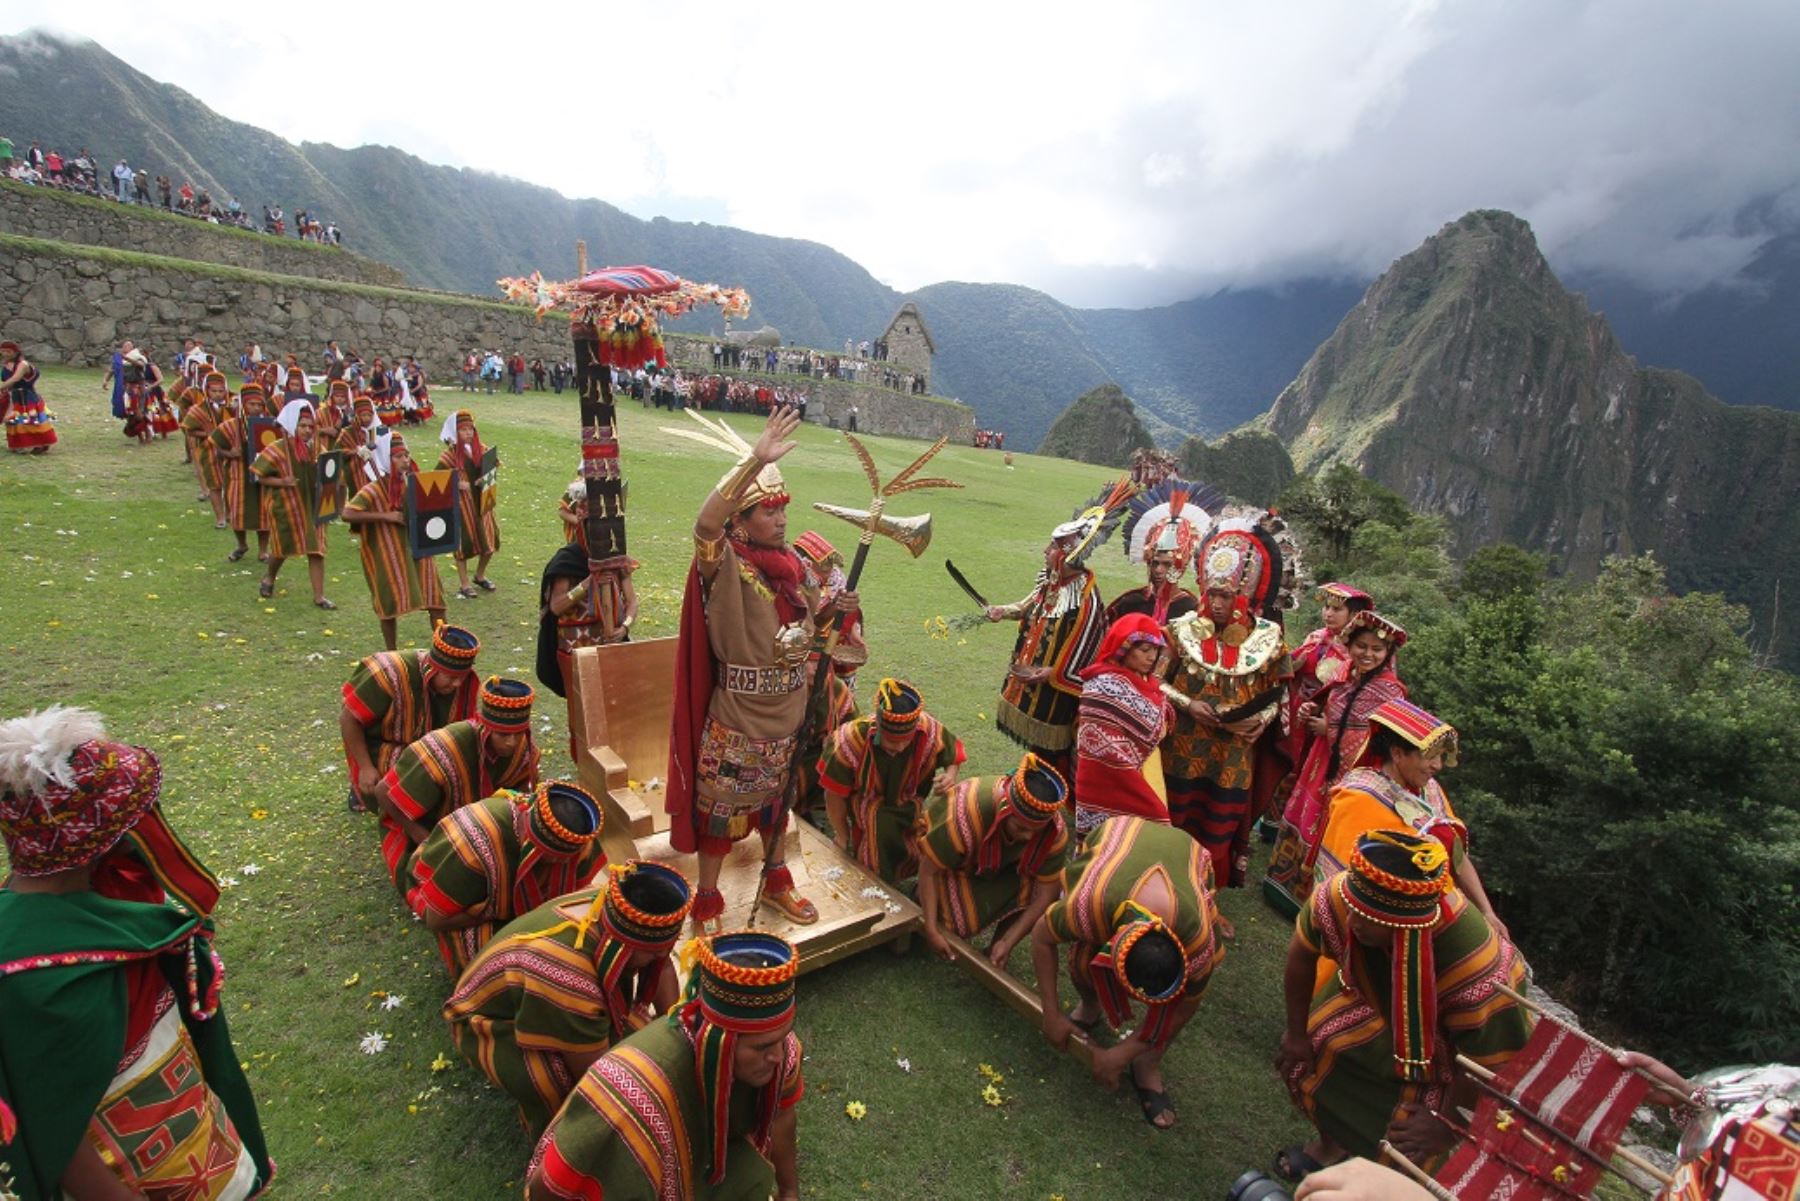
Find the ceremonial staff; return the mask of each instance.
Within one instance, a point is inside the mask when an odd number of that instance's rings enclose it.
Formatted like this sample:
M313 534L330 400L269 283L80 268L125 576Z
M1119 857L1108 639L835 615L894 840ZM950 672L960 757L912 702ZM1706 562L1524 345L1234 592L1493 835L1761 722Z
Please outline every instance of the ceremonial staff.
M869 452L859 439L847 432L843 435L855 451L871 487L872 499L867 511L815 502L814 508L857 525L862 531L843 591L854 592L877 533L900 543L916 560L930 544L931 515L896 518L884 514L887 499L905 492L933 488L960 488L961 484L939 477L915 478L919 470L943 449L949 439L941 438L884 485ZM798 794L800 757L811 741L841 624L841 613L833 612L825 630L815 632L814 645L817 658L809 685L807 703L788 766L787 780L769 829L777 833L769 841L748 924L755 927L765 883Z

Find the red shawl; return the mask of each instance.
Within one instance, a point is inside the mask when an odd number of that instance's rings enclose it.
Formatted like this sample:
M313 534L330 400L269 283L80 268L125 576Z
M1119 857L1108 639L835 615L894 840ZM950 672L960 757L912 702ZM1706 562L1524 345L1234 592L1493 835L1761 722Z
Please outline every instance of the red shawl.
M701 735L714 686L715 666L706 625L704 591L697 564L691 564L683 597L678 632L673 711L666 784L665 811L671 816L670 841L676 852L696 853L698 846L694 817L696 773Z

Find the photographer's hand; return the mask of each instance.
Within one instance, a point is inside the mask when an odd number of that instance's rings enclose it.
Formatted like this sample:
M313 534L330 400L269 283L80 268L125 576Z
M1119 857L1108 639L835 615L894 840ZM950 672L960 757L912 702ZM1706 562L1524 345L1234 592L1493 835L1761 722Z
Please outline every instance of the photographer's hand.
M1404 1175L1362 1158L1352 1158L1310 1175L1299 1185L1294 1194L1297 1201L1430 1201L1431 1194Z

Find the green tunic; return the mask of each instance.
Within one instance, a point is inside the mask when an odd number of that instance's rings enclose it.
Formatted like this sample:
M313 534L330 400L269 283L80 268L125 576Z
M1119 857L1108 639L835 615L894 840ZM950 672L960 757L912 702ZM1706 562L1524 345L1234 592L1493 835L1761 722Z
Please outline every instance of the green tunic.
M667 956L641 973L629 967L630 948L607 936L597 917L584 928L598 891L589 887L555 899L506 924L468 966L442 1011L456 1045L465 1058L518 1102L523 1123L534 1135L542 1131L577 1081L563 1056L592 1057L643 1025L643 1013L633 1011L652 1000L663 973L674 970Z
M672 1019L655 1021L620 1044L590 1067L538 1145L528 1178L551 1185L551 1195L576 1198L603 1195L606 1201L767 1201L776 1188L774 1171L764 1148L752 1142L757 1094L745 1086L734 1087L730 1103L727 1159L721 1184L709 1185L712 1151L697 1078L694 1043L681 1025ZM787 1036L783 1064L773 1083L775 1108L782 1111L796 1106L804 1092L799 1039Z
M1427 1081L1402 1081L1396 1069L1390 1018L1394 986L1391 952L1361 944L1350 930L1348 911L1338 886L1342 874L1317 886L1295 921L1298 940L1322 956L1307 1023L1315 1059L1312 1071L1295 1082L1304 1108L1322 1133L1354 1154L1373 1157L1397 1107L1418 1102L1442 1111L1447 1105L1458 1052L1496 1070L1527 1042L1533 1024L1529 1011L1494 988L1501 983L1522 994L1526 988L1524 961L1459 892L1450 893L1450 918L1432 933L1438 1013L1435 1052Z
M860 717L836 727L818 764L819 782L824 791L844 798L848 812L850 843L858 860L889 884L917 874L913 838L921 801L929 795L936 771L961 763L966 758L960 741L928 714L921 714L907 746L892 754L880 746L876 716Z
M263 525L269 532L269 553L272 559L325 554L325 530L317 524L318 488L316 449L309 454L299 451L296 439L277 440L257 456L250 466L251 472L261 481L277 478L294 478L295 484L286 486L270 486L265 481L260 488Z
M1057 882L1064 868L1069 838L1065 821L1060 813L1038 826L1030 836L1016 841L1007 837L1001 821L1012 805L1013 776L962 779L947 793L932 794L920 815L919 853L942 871L939 878L940 916L960 937L969 938L1004 916L1024 906L1034 885Z
M254 1101L231 1040L223 1007L202 1020L190 1011L189 948L196 950L194 992L203 999L217 981L218 963L211 953L212 923L165 904L115 900L95 893L31 894L0 890L0 1091L0 1100L19 1121L15 1141L0 1145L0 1173L25 1201L52 1201L63 1196L58 1181L82 1141L127 1052L126 1036L137 974L146 968L164 977L204 1075L202 1098L188 1089L165 1099L166 1111L142 1115L120 1131L147 1151L182 1142L217 1102L255 1163L259 1183L273 1176Z

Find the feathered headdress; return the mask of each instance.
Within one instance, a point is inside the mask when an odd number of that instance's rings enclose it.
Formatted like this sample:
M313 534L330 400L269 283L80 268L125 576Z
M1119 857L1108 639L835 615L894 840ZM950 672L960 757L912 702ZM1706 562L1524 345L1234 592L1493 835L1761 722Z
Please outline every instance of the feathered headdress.
M1216 515L1222 512L1226 504L1224 494L1215 486L1172 477L1133 497L1124 526L1124 554L1134 564L1143 565L1154 552L1172 551L1175 555L1177 577L1184 571L1202 542Z
M759 504L777 505L788 503L789 498L782 475L774 463L766 464L759 470L750 484L735 497L731 497L730 490L751 459L753 446L721 419L709 419L693 409L683 409L685 413L702 427L702 431L673 427L659 427L663 432L695 441L732 456L736 464L721 477L717 487L719 492L733 501L733 512L738 513Z
M1051 533L1055 541L1074 536L1078 541L1064 554L1064 562L1072 566L1080 566L1091 552L1108 539L1123 519L1127 504L1139 491L1138 486L1127 477L1114 482L1084 505L1075 510L1070 521L1057 526Z

